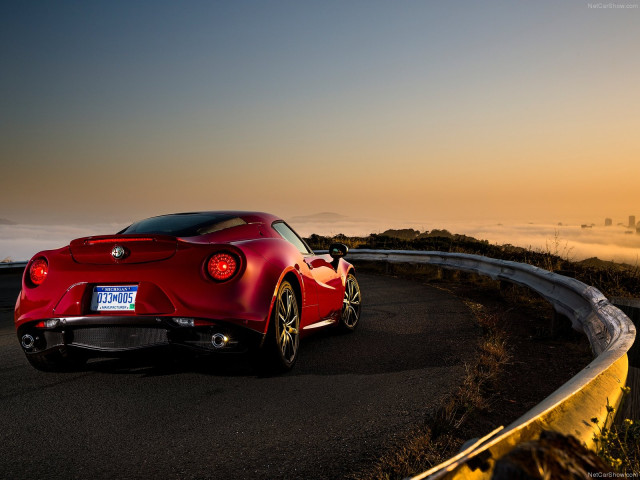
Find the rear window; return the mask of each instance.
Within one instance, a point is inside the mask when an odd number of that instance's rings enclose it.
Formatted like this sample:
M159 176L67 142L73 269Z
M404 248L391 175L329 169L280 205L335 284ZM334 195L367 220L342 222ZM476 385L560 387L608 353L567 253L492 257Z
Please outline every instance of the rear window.
M188 237L202 235L232 227L247 224L241 218L226 214L212 213L185 213L181 214L174 214L155 217L150 218L136 222L120 232L118 234L160 234L181 237Z

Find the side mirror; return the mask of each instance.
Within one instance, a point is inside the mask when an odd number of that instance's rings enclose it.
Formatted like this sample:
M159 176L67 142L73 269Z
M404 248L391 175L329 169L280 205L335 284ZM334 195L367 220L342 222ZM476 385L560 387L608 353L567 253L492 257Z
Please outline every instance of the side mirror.
M332 243L329 248L329 253L332 258L337 262L341 258L347 255L348 250L347 246L341 243Z

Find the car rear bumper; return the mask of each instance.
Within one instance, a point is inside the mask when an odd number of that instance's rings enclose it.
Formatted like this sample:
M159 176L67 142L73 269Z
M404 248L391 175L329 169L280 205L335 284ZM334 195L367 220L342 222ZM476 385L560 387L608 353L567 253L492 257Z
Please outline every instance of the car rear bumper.
M19 341L26 355L39 355L69 347L82 350L90 356L97 356L115 354L169 346L179 346L201 353L211 353L244 352L261 346L264 339L264 335L230 322L204 320L191 318L151 316L118 316L52 318L22 324L17 331Z

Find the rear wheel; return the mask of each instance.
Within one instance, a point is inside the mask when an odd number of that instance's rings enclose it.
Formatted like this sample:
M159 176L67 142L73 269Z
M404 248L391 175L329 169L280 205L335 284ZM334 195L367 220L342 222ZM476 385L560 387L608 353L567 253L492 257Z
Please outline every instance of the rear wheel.
M260 367L277 372L284 372L290 370L297 360L299 347L299 336L300 320L298 303L294 289L288 281L283 281L278 290L266 342L261 353L266 363Z
M350 332L354 331L358 324L361 311L361 292L356 278L353 274L349 273L345 283L345 292L343 302L342 312L340 322L340 326L342 330Z

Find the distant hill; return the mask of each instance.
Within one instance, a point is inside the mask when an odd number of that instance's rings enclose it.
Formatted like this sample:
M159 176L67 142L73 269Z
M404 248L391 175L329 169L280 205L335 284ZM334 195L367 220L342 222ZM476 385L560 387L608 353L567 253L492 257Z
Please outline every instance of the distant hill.
M1 218L0 219L0 225L16 225L17 223L7 219Z
M454 238L453 234L447 230L443 230L435 229L421 233L420 231L409 228L405 229L388 229L378 235L393 238L407 240L431 238L435 237Z
M599 268L614 268L620 265L626 265L624 264L618 264L614 262L610 261L605 261L600 259L596 257L592 257L575 263L587 266Z
M434 229L429 232L424 231L426 232L420 234L418 238L427 238L438 237L453 238L454 236L452 233L445 229L439 230L441 229Z
M411 240L417 238L420 233L418 230L407 228L409 229L389 229L381 233L380 236L384 236L387 237L400 239Z
M320 212L322 213L310 214L312 215L296 216L289 219L293 223L308 223L312 222L321 223L329 223L346 220L348 217L337 213L331 212Z

